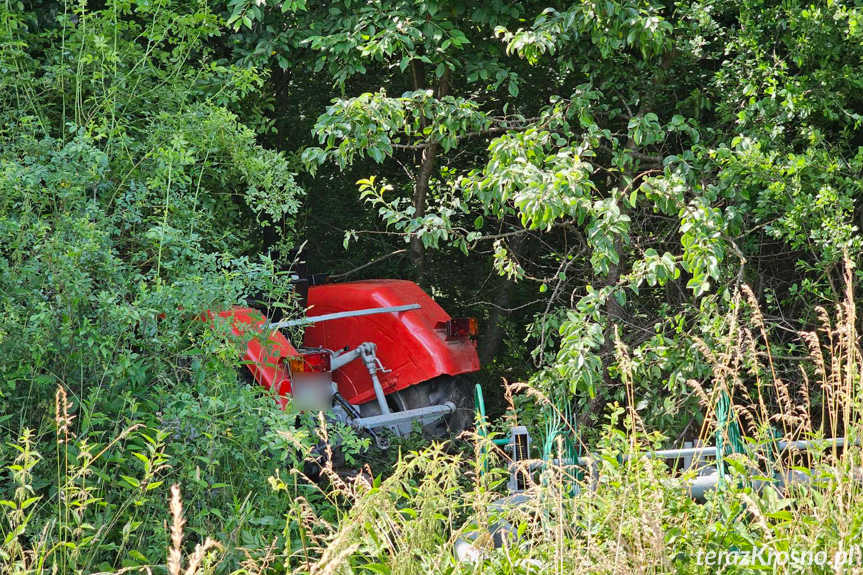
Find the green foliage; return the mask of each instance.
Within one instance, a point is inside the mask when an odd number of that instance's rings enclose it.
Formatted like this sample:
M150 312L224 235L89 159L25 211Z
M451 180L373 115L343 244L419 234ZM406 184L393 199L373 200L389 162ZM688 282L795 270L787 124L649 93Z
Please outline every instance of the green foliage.
M532 26L515 31L499 28L496 32L507 44L507 50L518 54L534 64L538 63L542 56L558 53L565 57L569 47L577 43L585 36L604 59L628 48L639 50L644 59L659 56L668 48L673 26L662 14L662 4L642 1L626 1L621 2L584 2L560 11L554 7L547 8L533 20ZM574 61L566 64L574 66Z
M219 34L221 19L202 4L117 1L101 8L3 5L0 38L0 300L0 459L25 458L1 473L0 499L13 502L2 562L22 574L44 569L83 573L162 562L167 536L155 517L164 510L168 480L186 485L186 503L198 512L186 529L197 534L224 533L225 544L241 544L240 535L267 540L277 535L280 505L258 489L282 461L301 460L305 443L292 418L273 409L272 399L237 386L237 341L207 327L200 315L208 309L225 309L253 295L292 306L289 283L280 263L262 252L256 229L271 226L285 245L294 243L293 220L303 194L283 153L262 148L236 114L263 84L260 73L214 61L211 40ZM279 434L291 432L299 438L290 450L276 445ZM62 428L59 445L52 442L55 426Z
M837 297L825 278L846 251L856 258L861 246L855 219L859 209L859 75L854 70L860 55L859 10L841 3L815 7L797 2L774 6L704 2L677 6L626 0L568 5L520 4L517 15L494 3L484 10L471 5L446 8L430 3L386 3L362 8L348 21L335 21L352 8L345 4L326 17L314 11L292 13L297 22L316 17L316 30L285 50L314 61L314 70L327 69L343 94L319 118L313 133L322 146L306 148L304 158L312 170L325 161L358 171L357 162L380 178L362 177L359 191L394 236L453 255L451 248L513 280L538 283L539 298L526 289L520 302L531 310L520 318L543 373L585 402L598 392L601 399L625 399L610 392L618 371L611 353L614 325L646 360L644 377L667 391L654 421L670 421L681 381L704 374L704 365L687 348L714 328L714 314L727 308L733 287L743 281L766 281L776 317L800 314L799 328L814 315L812 303L803 293L826 299ZM437 202L427 202L387 163L418 163L422 174L430 158L444 164L429 180ZM354 76L363 76L358 85L431 87L395 100L373 90L353 98L343 96ZM511 239L526 238L531 264L511 253ZM482 114L481 122L461 121L455 113L464 105ZM782 259L782 272L773 272L764 250ZM493 75L477 75L470 66L482 61ZM445 43L460 28L469 42ZM495 91L509 81L508 98ZM255 24L249 38L257 38L261 29ZM457 205L448 190L463 195ZM368 183L385 180L389 189ZM353 239L363 233L351 225Z
M3 364L0 368L11 396L37 404L53 391L56 382L76 381L83 396L92 385L122 388L129 379L142 386L165 380L164 372L189 345L189 336L200 330L195 319L197 310L226 307L255 291L283 298L287 288L269 259L247 256L253 247L244 236L246 226L281 220L297 210L299 191L283 158L256 145L253 132L239 124L231 113L214 105L204 93L180 106L175 90L164 89L159 63L191 75L187 61L174 61L174 52L165 52L163 62L122 60L140 55L124 41L114 50L93 39L115 27L115 13L82 11L78 18L90 25L86 34L78 27L69 27L67 43L81 53L74 100L56 84L40 93L40 101L30 101L34 115L17 116L13 103L15 91L7 91L3 131L7 136L1 154L0 185L4 190L0 228L2 241ZM199 38L213 23L202 12L184 33L195 40L186 49L200 48ZM169 13L139 33L146 38L182 15ZM177 106L173 112L148 110L139 99L149 88L161 111ZM107 124L97 111L110 106L124 111ZM205 68L194 73L213 82L218 76ZM19 94L31 85L26 73L20 75ZM77 126L70 119L82 120L95 113L94 122ZM119 89L125 83L139 86L133 95ZM32 34L33 45L54 32ZM22 67L31 61L16 57L12 62ZM98 61L89 51L106 52Z
M526 228L549 229L555 222L565 218L583 223L593 209L592 192L595 187L590 178L593 168L588 159L594 154L586 147L558 147L554 144L565 142L561 136L547 131L528 130L521 133L514 133L497 138L490 147L490 159L484 171L463 182L464 187L482 201L489 211L500 216L504 214L510 202Z
M463 252L468 253L468 243L481 235L475 232L465 233L465 229L454 225L455 216L468 213L468 208L460 197L455 193L443 194L433 211L420 217L415 216L416 211L408 199L396 196L391 199L384 196L393 196L391 186L385 184L378 187L374 177L357 181L360 192L360 197L366 204L377 208L378 215L392 229L403 234L406 242L412 237L419 238L425 247L437 248L446 244L458 246Z
M324 148L308 148L302 153L313 174L317 165L334 158L342 169L354 162L355 158L368 157L380 164L385 157L392 156L396 147L411 147L417 139L422 145L439 144L446 152L455 147L459 138L471 132L481 131L490 127L492 120L478 109L477 104L461 98L447 97L437 100L429 89L406 94L399 98L389 98L383 91L376 94L364 94L356 98L338 101L319 117L314 130Z
M229 4L231 15L228 21L238 31L245 27L249 31L239 36L240 52L249 62L272 61L282 68L301 67L316 73L326 70L328 78L341 85L353 77L387 64L403 73L414 63L426 64L439 79L448 71L462 71L470 82L487 82L496 89L506 82L510 92L517 92L518 78L510 73L500 60L505 50L491 35L495 27L516 21L524 15L523 7L496 0L489 2L440 2L436 0L385 2L359 4L351 0L344 0L328 5L308 5L304 2L273 0L258 2L251 0L232 0ZM298 49L307 53L306 57L295 58Z
M566 3L521 2L231 0L226 3L113 0L91 6L50 1L0 4L0 440L3 568L32 573L34 556L60 572L106 571L162 563L169 537L161 525L169 483L183 483L191 543L214 535L225 547L220 570L326 572L328 567L379 572L582 570L645 570L692 572L694 551L760 545L786 549L805 540L831 550L857 536L856 492L818 488L787 502L735 482L703 508L669 487L668 470L640 459L622 460L634 441L661 441L651 430L688 440L713 416L699 407L698 387L730 371L714 359L733 357L741 394L782 387L803 388L826 369L801 355L806 346L792 336L825 315L816 306L841 299L841 259L860 260L863 11L852 3L713 1L671 4L642 0ZM209 329L199 314L254 298L272 302L290 313L295 306L282 254L308 236L320 265L377 276L421 276L425 288L457 315L479 315L497 346L486 381L529 379L537 391L571 399L581 421L597 421L604 405L618 403L598 445L604 480L589 495L570 499L553 476L535 487L544 496L531 512L506 515L526 543L486 554L475 568L455 563L450 551L454 532L483 534L502 475L478 476L483 463L434 447L402 457L389 476L350 483L330 473L330 490L310 485L295 474L318 439L312 425L272 409L272 400L236 383L236 344L223 327ZM728 314L742 309L739 287L747 282L766 307L736 338L750 356L727 350ZM850 477L849 458L815 461L821 476ZM516 396L517 417L527 424L542 414L532 397ZM364 442L343 428L345 456L359 464ZM830 402L829 386L812 396L814 413ZM780 335L775 354L754 333ZM408 257L368 268L383 253ZM58 386L69 393L68 406L55 395Z

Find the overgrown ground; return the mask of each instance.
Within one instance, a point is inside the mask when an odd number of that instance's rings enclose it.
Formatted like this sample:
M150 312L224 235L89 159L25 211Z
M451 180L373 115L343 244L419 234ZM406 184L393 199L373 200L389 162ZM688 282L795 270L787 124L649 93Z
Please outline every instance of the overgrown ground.
M638 455L662 443L662 436L647 433L635 409L615 406L600 441L590 455L595 471L579 476L576 468L551 464L529 480L525 504L497 509L491 503L502 496L506 459L484 437L470 436L459 453L438 442L414 451L403 451L383 476L369 472L346 476L326 467L317 486L290 465L276 469L238 504L233 530L208 531L213 525L200 517L223 512L206 506L226 484L173 484L167 501L162 481L177 475L163 437L153 438L137 423L98 443L79 438L64 387L57 387L55 427L58 469L46 471L32 430L19 436L11 474L15 489L5 506L3 561L10 573L122 571L193 573L701 573L719 560L721 573L860 572L859 543L863 494L860 446L779 453L775 441L844 436L853 444L860 432L860 382L862 361L853 298L829 314L825 309L818 330L800 334L818 376L795 397L779 377L760 380L754 397L742 383L750 373L769 373L770 351L753 353L764 334L759 311L745 286L734 307L739 311L726 318L722 348L712 355L714 393L692 381L710 422L719 391L733 395L736 418L747 434L752 452L727 456L728 472L721 487L702 504L694 502L681 484L694 473L673 475L663 462ZM496 549L490 534L504 520L512 526L502 548ZM811 395L824 396L820 427L813 427ZM251 510L265 501L273 513L271 529ZM769 480L798 471L798 483L773 488ZM135 459L139 469L135 476L119 475L124 459ZM283 430L282 438L302 451L305 438ZM541 404L549 401L538 390L520 389ZM457 553L458 538L473 542L469 552ZM628 365L625 347L618 348L622 365ZM702 431L706 440L715 428L709 422Z
M406 1L112 0L93 2L0 2L0 573L123 572L182 573L701 573L710 552L773 552L776 573L842 572L841 564L812 564L816 553L858 561L844 571L862 570L860 470L861 356L855 294L859 293L863 95L863 13L854 3L731 1L476 2ZM290 282L291 250L308 241L312 271L335 273L337 279L400 277L414 279L455 315L480 316L481 382L499 434L517 422L531 429L536 455L567 452L554 433L575 441L598 474L549 464L531 479L526 504L496 513L489 504L505 494L507 456L477 435L437 444L412 436L382 455L350 431L275 410L273 398L238 382L237 340L200 313L251 301L287 315L302 313ZM749 454L728 454L722 488L703 505L690 500L678 471L638 453L697 439L734 445L716 410L728 394ZM337 435L355 472L325 469L319 482L300 474L312 448ZM847 448L776 454L777 440L847 437ZM771 479L791 471L809 479L785 491L750 481L755 474ZM488 528L506 518L515 534L494 550ZM810 553L808 564L782 563L783 552ZM455 552L459 538L475 541L467 561ZM759 566L729 565L724 572L756 572Z

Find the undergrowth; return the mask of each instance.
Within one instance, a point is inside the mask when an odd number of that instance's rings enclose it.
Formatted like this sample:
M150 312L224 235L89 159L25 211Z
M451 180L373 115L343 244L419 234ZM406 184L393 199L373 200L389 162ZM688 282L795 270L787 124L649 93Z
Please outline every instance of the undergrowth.
M665 462L642 454L663 444L664 437L645 428L633 406L612 406L601 437L577 479L573 467L547 463L541 472L531 474L519 505L498 505L508 475L505 455L480 436L468 437L475 450L455 453L445 442L403 453L386 478L366 470L349 476L325 465L322 480L315 486L303 476L299 465L283 465L257 487L283 499L280 535L250 544L235 532L190 532L183 515L202 512L198 506L182 503L179 485L174 485L158 516L141 516L142 503L158 487L166 471L165 432L151 436L134 423L102 445L77 435L62 386L56 392L55 443L61 457L55 485L33 485L41 457L33 448L33 432L26 429L15 444L16 458L9 468L16 488L4 505L2 558L10 573L89 572L101 569L88 558L106 555L105 533L118 524L122 536L111 543L110 553L124 553L140 561L119 571L186 573L400 573L701 573L710 554L735 553L718 570L728 573L754 573L768 567L778 573L859 571L859 539L863 516L859 435L861 358L849 263L847 299L831 313L821 308L821 323L814 331L798 334L808 347L811 359L794 384L778 379L771 370L771 350L757 303L745 285L739 290L725 323L727 337L712 351L696 341L713 366L712 382L690 382L707 411L702 436L708 441L716 429L715 396L724 391L732 396L735 415L750 448L746 454L729 454L726 478L703 504L692 500L685 487L696 471L677 472ZM122 452L141 462L138 477L121 477L129 486L123 498L103 487ZM844 448L827 445L806 452L776 449L780 440L818 440L841 436L849 441ZM159 538L144 542L134 536L141 523L168 521ZM823 393L823 409L813 415L811 397ZM535 390L520 388L540 404L548 400ZM283 440L301 445L303 440L284 430ZM507 525L495 547L495 526ZM627 350L619 344L617 353L625 367ZM775 480L796 473L796 482L782 483ZM741 558L754 550L756 566ZM238 551L243 557L235 563L228 559Z

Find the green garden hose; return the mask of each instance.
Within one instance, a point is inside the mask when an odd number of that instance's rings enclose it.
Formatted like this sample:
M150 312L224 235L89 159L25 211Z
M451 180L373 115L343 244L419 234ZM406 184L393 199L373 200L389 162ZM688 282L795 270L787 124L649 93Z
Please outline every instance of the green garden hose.
M730 397L724 389L719 395L716 405L717 428L715 432L717 471L721 482L726 472L724 457L735 453L746 453L739 424L733 416ZM726 444L726 437L729 442Z
M481 384L475 384L475 405L476 427L477 435L481 438L480 445L480 452L483 459L483 471L488 472L487 443L485 440L489 435L483 394ZM491 443L498 446L507 446L510 442L510 438L503 438L491 439Z

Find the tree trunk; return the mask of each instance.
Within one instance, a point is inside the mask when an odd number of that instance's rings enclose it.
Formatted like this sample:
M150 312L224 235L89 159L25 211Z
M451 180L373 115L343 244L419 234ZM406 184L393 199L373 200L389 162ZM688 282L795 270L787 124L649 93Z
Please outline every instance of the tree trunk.
M414 218L423 218L426 211L427 197L429 190L429 182L433 171L438 148L438 143L422 149L420 168L418 173L413 195ZM416 271L417 281L421 286L424 282L425 270L425 257L424 246L421 239L416 236L411 236L409 254Z
M499 276L497 285L495 306L491 308L487 328L479 343L478 352L481 365L486 365L492 362L499 350L504 338L503 321L511 312L506 308L510 306L515 285L514 281L505 276ZM509 251L514 256L519 256L525 240L525 234L514 236L509 242Z
M600 356L604 367L612 363L615 350L615 327L620 320L626 321L628 316L623 306L612 296L606 302L605 306L607 321L604 337L604 343L600 350ZM602 414L606 401L601 392L614 384L607 368L603 370L602 384L596 391L596 395L589 401L587 412L588 421L593 425ZM613 248L618 255L618 264L611 263L605 282L605 286L616 286L620 279L624 245L622 238L616 237ZM625 145L625 149L635 152L638 146L630 136ZM646 107L642 106L634 116L640 119L647 112ZM629 169L621 179L621 184L627 177L631 178L636 175ZM628 214L628 210L621 204L620 209L622 214Z
M604 343L600 350L600 357L604 368L612 362L615 348L614 337L614 328L619 320L626 318L626 311L613 296L607 300L605 307L607 319L607 324L604 334ZM607 369L604 369L601 385L596 389L596 395L588 402L587 411L587 422L589 426L597 422L606 404L606 399L602 393L605 389L609 389L613 383L612 379ZM617 284L620 278L620 264L611 264L609 268L609 272L605 282L605 286L612 286ZM614 244L615 250L622 260L623 241L619 237Z
M433 173L439 146L436 142L422 149L419 168L413 194L412 201L414 209L414 217L421 218L426 214L427 199L430 187L430 180ZM421 239L412 235L409 246L409 257L415 268L417 284L424 285L425 275L425 250ZM410 67L413 87L415 91L425 89L425 72L423 62L414 58ZM439 81L436 93L437 98L442 98L448 94L450 83L450 72L448 68ZM427 123L426 118L421 118L422 128L426 127Z

